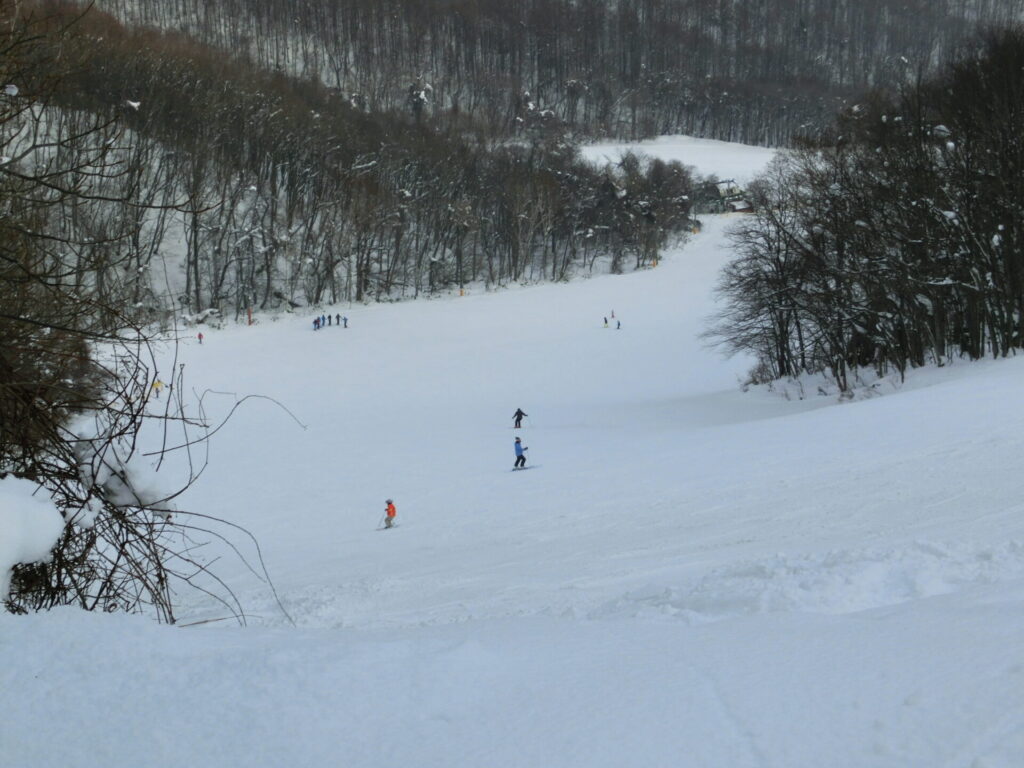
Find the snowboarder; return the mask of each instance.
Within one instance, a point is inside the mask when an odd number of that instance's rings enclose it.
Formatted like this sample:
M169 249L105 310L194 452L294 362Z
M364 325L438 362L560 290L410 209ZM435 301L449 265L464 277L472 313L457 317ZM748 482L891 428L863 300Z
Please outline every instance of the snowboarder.
M522 419L528 415L519 408L518 407L513 417L514 419L514 428L518 429L522 427L521 426Z
M528 449L527 447L522 445L520 437L515 437L514 447L515 453L517 458L514 465L514 469L520 469L525 467L526 461L526 457L525 453Z
M386 506L384 527L389 528L393 527L395 518L397 514L396 508L392 499L386 499Z
M200 345L202 345L204 336L202 332L197 333L197 338Z

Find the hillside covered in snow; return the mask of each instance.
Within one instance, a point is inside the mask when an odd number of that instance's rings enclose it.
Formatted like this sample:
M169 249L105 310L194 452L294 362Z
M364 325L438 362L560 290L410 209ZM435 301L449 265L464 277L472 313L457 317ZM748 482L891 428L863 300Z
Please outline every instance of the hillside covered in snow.
M390 305L329 307L349 323L313 331L311 317L292 315L207 332L203 344L184 331L177 350L189 390L169 395L216 418L249 393L274 399L248 400L212 440L206 472L177 504L237 522L254 533L281 602L222 545L205 549L248 612L246 628L224 620L224 608L196 593L184 593L179 627L157 626L144 616L104 616L65 609L26 617L0 616L0 753L10 766L544 766L948 766L1010 768L1024 758L1024 504L1020 495L1024 362L1017 359L912 371L908 377L866 381L851 403L805 388L741 390L749 360L722 360L697 338L714 306L712 286L728 255L723 234L739 216L707 217L703 231L652 269L573 282ZM529 446L527 472L511 472L516 434ZM378 531L387 497L398 505L397 529ZM510 419L517 406L530 414L518 432Z

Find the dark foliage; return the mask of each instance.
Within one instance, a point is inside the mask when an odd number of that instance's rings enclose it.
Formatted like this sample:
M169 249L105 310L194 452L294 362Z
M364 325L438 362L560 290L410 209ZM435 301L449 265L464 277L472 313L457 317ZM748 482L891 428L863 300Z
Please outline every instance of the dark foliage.
M496 286L522 280L559 280L602 264L614 270L650 265L667 239L686 231L692 178L684 167L628 161L604 172L580 162L560 126L539 114L530 117L522 139L502 142L465 126L440 126L403 107L392 113L368 113L323 84L266 71L175 33L130 30L95 10L77 21L76 67L62 81L57 97L65 109L119 117L130 130L130 187L151 204L164 203L164 209L137 217L130 230L136 234L131 254L147 283L133 288L133 299L158 320L167 305L159 296L160 270L152 268L172 226L183 226L186 240L185 291L173 298L191 313L214 307L223 310L396 298L456 289L474 281ZM408 91L416 98L430 99L422 83ZM179 213L169 219L165 207L174 203ZM60 6L62 14L74 14L74 6Z
M140 195L140 176L116 113L62 108L68 83L87 57L78 16L53 7L0 0L0 252L0 482L12 476L33 481L64 519L63 533L46 562L16 565L4 606L17 614L69 603L90 610L147 610L163 621L174 621L175 590L191 586L210 592L241 619L241 607L195 553L198 542L224 536L213 519L170 508L171 500L183 490L153 491L139 477L168 452L167 430L174 426L195 458L185 488L203 468L202 449L207 424L185 416L180 401L166 400L164 410L153 406L151 385L157 372L149 340L129 308L138 290L139 210L157 210ZM147 458L139 455L139 436L145 428L164 435L163 448ZM181 389L180 372L164 374L177 392Z
M831 142L806 146L757 188L758 214L735 236L740 258L728 268L720 287L729 304L712 334L730 349L756 352L764 379L827 369L846 390L853 370L868 366L899 371L953 355L1003 356L1021 347L1024 312L1024 265L1021 252L1024 193L1024 30L1012 28L989 35L979 50L968 50L936 76L906 88L892 98L879 93L841 114Z
M1021 0L550 0L176 0L98 0L98 7L131 22L166 29L182 29L195 38L270 69L299 75L335 88L354 104L374 112L409 110L419 119L458 127L468 119L507 136L539 119L557 119L586 134L634 138L673 132L778 146L808 128L826 126L837 107L857 91L899 83L972 34L980 24L998 25L1021 17Z

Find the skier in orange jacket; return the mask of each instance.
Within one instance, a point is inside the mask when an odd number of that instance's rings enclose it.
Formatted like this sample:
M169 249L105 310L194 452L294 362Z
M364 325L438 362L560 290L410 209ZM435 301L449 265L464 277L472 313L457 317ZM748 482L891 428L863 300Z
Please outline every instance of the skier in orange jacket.
M397 514L396 507L391 499L386 499L386 509L385 528L393 527L395 518Z

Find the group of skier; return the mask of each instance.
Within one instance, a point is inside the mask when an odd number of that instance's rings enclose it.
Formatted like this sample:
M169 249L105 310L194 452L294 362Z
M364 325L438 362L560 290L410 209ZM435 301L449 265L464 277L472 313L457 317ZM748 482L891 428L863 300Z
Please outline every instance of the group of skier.
M529 450L527 446L522 444L522 438L517 436L512 444L515 455L515 462L512 466L513 470L526 469L526 452ZM384 512L384 528L389 528L393 526L396 513L393 502L388 498ZM530 415L518 407L512 415L513 429L522 429L522 420ZM615 323L615 329L621 331L623 327L623 322L615 317L615 310L611 309L611 318ZM323 317L313 321L313 328L323 328ZM348 329L348 317L339 319L339 323L343 322ZM608 329L608 318L604 317L604 327ZM328 314L328 325L331 325L331 318ZM317 326L318 321L321 325Z
M513 470L520 470L526 468L526 452L529 448L523 444L521 438L517 436L514 441L514 450L516 458L514 463ZM393 500L389 498L386 501L385 511L380 530L389 529L396 525L396 521L397 511ZM522 420L529 415L520 408L517 409L513 415L514 425L515 429L522 429Z
M529 448L522 444L521 438L517 436L514 442L514 450L516 457L513 469L521 469L525 468L526 460L526 452ZM514 423L514 429L520 429L522 425L522 418L529 416L520 408L517 409L513 415Z
M332 320L334 325L340 326L344 328L348 328L348 318L339 314L334 315L333 318L330 314L322 315L313 319L313 328L315 331L332 325Z
M528 447L524 445L521 438L517 436L514 440L514 447L515 459L513 470L521 470L526 468L526 463ZM382 528L391 528L395 524L396 510L392 499L387 499L386 504L385 515ZM513 415L514 429L521 429L523 420L529 415L520 408L517 408ZM616 319L614 309L610 313L610 318L616 321L616 329L621 329L621 320ZM604 317L604 327L609 327L609 317ZM343 320L347 329L347 318L342 318L339 322ZM320 326L316 325L317 321L313 321L315 328ZM328 326L331 318L328 316Z
M514 447L515 459L513 470L526 469L526 463L528 447L524 445L521 438L517 436L514 440ZM385 517L383 528L393 528L396 510L392 500L388 499L386 503ZM514 429L521 429L523 419L529 415L518 407L513 415ZM616 318L614 310L612 310L609 317L616 322L616 329L621 329L621 320ZM609 327L609 318L604 316L604 327ZM337 322L344 322L347 329L347 318L342 318ZM317 327L318 321L314 321L314 328L322 327L322 323ZM331 318L328 316L328 326Z

